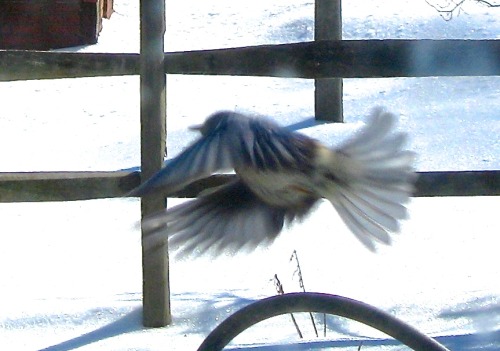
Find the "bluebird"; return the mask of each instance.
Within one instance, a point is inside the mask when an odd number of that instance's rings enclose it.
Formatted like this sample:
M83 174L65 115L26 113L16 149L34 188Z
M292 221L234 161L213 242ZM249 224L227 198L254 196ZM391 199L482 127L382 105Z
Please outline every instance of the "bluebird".
M322 198L331 203L352 233L370 250L376 250L375 242L391 244L390 232L399 232L400 222L408 216L405 205L411 196L416 175L413 168L414 153L403 149L407 134L393 131L396 116L378 107L372 113L366 125L349 140L338 147L331 148L310 137L287 129L263 117L228 111L217 112L208 117L204 123L190 128L201 133L201 137L130 194L135 197L158 191L167 196L182 189L191 183L218 173L235 172L234 180L221 186L208 189L196 198L146 218L142 222L147 245L152 247L168 238L170 248L179 249L179 254L232 253L270 243L280 234L284 226L305 217Z

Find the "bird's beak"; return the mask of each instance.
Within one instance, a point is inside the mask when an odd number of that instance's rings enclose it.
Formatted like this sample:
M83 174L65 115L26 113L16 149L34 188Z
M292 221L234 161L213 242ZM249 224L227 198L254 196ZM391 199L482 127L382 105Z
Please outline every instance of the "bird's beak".
M196 124L198 125L193 125L188 127L189 130L194 131L200 132L202 128L202 124Z

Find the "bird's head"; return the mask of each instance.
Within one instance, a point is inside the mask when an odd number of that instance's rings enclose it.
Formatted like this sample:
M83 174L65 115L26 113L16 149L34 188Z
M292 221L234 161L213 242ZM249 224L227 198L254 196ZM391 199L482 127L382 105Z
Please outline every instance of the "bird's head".
M206 119L204 123L196 125L190 126L189 129L193 131L198 131L204 136L209 134L219 128L227 122L227 120L235 116L236 114L230 111L220 111L211 115Z

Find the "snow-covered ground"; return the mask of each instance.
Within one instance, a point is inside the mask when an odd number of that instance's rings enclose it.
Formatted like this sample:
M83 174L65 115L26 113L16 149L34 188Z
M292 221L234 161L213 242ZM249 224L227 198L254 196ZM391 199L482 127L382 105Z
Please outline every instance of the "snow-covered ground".
M383 308L432 336L436 336L452 350L500 350L500 286L498 197L468 198L417 198L410 205L411 216L391 247L382 247L373 255L354 239L328 204L323 205L305 221L290 228L270 248L239 256L188 260L171 257L172 326L152 330L141 327L141 272L140 235L134 223L139 219L139 201L132 199L113 199L58 203L0 204L0 350L193 350L223 318L250 302L276 293L272 277L277 273L287 292L300 290L291 253L297 249L307 290L345 295ZM313 119L313 83L309 80L239 77L167 76L168 156L175 156L194 136L186 132L186 126L200 121L219 108L259 112L333 145L358 129L372 106L383 105L401 115L399 127L412 135L409 147L419 152L418 170L500 169L500 77L470 77L344 80L345 125L315 123ZM138 77L111 77L0 83L0 171L111 170L125 169L139 165L139 112ZM252 2L188 0L167 2L166 51L200 49L312 40L314 1L257 0ZM450 22L445 21L422 0L376 1L348 0L343 5L344 39L385 38L500 38L500 11L469 3L465 12ZM289 316L281 316L255 326L238 337L228 348L260 350L356 349L362 339L364 349L402 349L377 331L331 316L327 336L315 338L308 316L298 316L298 322L309 344L301 343ZM98 44L76 49L83 52L138 52L139 43L138 1L115 0L116 13L106 22ZM171 199L169 205L182 201Z

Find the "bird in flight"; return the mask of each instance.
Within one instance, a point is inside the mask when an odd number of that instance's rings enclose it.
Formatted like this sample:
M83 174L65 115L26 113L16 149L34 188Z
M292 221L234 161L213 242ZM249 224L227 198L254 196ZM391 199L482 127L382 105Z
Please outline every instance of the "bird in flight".
M364 128L339 147L331 148L310 137L287 129L262 117L222 110L209 116L203 124L190 128L201 133L200 138L169 162L161 170L130 193L129 196L141 196L155 192L168 196L196 181L218 173L235 172L235 178L229 183L206 190L196 198L143 219L142 223L146 245L151 248L168 239L170 248L178 249L181 255L190 254L199 255L209 252L217 254L255 248L260 245L271 243L279 234L285 225L306 216L322 198L331 203L352 233L370 250L375 250L375 242L391 244L390 232L399 232L400 221L407 217L406 204L412 194L416 177L413 166L415 154L402 148L408 136L402 132L393 132L396 116L378 107L373 111Z

